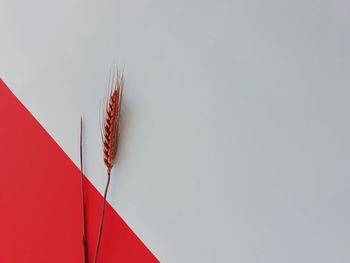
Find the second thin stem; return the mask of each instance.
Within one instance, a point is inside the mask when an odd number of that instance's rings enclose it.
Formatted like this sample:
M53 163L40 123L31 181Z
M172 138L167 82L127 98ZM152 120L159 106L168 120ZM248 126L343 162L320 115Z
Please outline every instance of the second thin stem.
M87 246L86 227L86 220L85 197L84 182L83 163L83 121L81 116L80 129L80 158L81 178L81 189L82 203L82 207L83 227L83 235L82 239L84 252L84 263L88 263L88 251Z

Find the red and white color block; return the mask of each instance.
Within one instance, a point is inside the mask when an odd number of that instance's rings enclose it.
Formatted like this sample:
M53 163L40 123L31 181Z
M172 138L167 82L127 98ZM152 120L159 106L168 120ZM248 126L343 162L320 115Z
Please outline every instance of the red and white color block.
M0 263L45 262L56 263L73 263L82 262L83 257L82 240L82 221L80 179L80 171L59 146L6 86L0 79L0 223ZM109 204L106 209L104 230L99 257L100 262L146 263L159 262ZM86 180L87 230L89 250L89 258L92 260L96 239L102 200L101 194Z

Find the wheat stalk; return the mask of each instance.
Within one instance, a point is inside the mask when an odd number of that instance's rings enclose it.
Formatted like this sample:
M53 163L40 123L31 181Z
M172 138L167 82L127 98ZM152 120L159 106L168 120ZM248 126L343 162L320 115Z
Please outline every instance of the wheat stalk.
M81 116L80 127L80 159L81 179L81 189L82 203L82 207L83 227L83 235L82 240L83 244L84 256L84 263L88 263L88 251L87 246L86 227L86 218L85 199L84 179L83 166L83 120Z
M99 228L98 238L95 253L94 259L94 263L98 262L97 261L103 229L106 201L110 180L111 171L116 160L116 155L118 146L119 132L120 111L121 107L122 91L124 82L123 75L120 75L117 71L117 75L112 78L107 99L102 126L102 130L103 132L102 136L103 146L104 162L107 169L107 181L104 193L103 205L102 210Z

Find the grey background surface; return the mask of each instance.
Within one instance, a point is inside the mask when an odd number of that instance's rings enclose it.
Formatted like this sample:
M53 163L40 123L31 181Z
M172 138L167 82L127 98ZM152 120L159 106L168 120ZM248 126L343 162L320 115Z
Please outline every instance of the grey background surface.
M0 0L0 75L16 94L74 161L78 164L79 117L82 112L86 123L86 169L88 177L101 192L106 178L102 161L99 128L99 106L105 92L109 72L115 63L124 69L126 78L119 163L113 174L109 201L138 235L162 262L176 263L183 262L238 262L243 263L350 262L350 62L350 31L349 0L315 1L308 0L280 1L236 0L200 1L194 0L106 1L102 0L28 1Z

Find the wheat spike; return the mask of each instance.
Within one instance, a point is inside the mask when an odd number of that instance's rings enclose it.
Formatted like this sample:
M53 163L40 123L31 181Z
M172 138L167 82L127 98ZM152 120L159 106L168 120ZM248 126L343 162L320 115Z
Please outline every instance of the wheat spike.
M119 130L120 111L123 85L123 76L118 73L116 79L113 77L112 83L106 105L103 127L103 142L104 162L108 170L111 170L114 164L118 146Z

